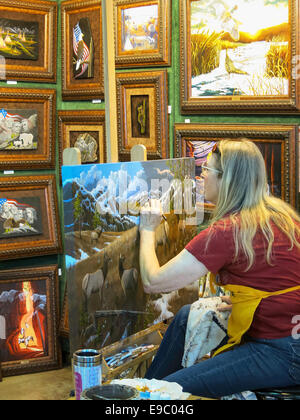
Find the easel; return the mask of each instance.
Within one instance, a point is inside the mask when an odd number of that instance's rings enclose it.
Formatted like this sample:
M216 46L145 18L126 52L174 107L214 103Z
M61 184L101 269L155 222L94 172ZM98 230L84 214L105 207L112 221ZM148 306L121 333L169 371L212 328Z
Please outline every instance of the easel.
M66 148L63 152L63 166L81 165L81 153L79 149L77 148ZM147 150L145 146L143 145L135 145L131 150L131 162L142 162L147 161Z

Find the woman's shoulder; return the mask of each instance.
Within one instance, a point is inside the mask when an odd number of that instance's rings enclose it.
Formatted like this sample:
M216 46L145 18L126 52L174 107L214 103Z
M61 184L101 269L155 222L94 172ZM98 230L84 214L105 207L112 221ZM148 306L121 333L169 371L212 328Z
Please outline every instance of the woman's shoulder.
M225 216L225 217L212 223L209 228L210 229L215 232L232 232L232 231L236 225L239 225L240 221L239 216Z

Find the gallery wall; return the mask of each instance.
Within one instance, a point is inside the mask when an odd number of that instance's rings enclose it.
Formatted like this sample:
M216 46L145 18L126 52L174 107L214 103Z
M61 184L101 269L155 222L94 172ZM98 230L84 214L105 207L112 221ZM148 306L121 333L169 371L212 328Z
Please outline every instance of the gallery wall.
M172 0L172 65L166 68L168 75L168 103L171 107L171 112L169 115L169 138L170 156L174 157L174 123L183 123L188 120L192 123L214 124L231 123L245 125L256 123L281 124L300 124L300 116L275 114L269 115L243 114L225 115L219 113L207 115L203 114L199 115L185 115L181 114L180 97L180 33L179 10L179 0ZM56 84L18 82L13 88L17 89L19 88L34 89L38 88L49 89L56 89L57 93L57 112L63 110L101 110L105 109L105 102L95 104L90 101L62 101L61 60L61 17L59 8L58 13L57 56L57 80ZM15 268L31 267L42 265L58 264L62 269L62 274L60 277L60 301L62 305L65 286L64 267L64 259L63 255L54 255L52 256L44 256L0 262L0 270ZM62 221L63 216L62 193L59 177L59 159L58 152L59 148L58 141L58 122L56 117L56 168L53 170L15 171L16 175L25 176L48 173L54 174L56 178L59 208L59 215ZM117 73L126 72L134 72L142 69L121 70L117 70ZM0 81L0 87L8 87L6 81ZM62 0L57 0L59 6ZM2 171L0 177L5 176ZM150 70L151 66L146 68ZM63 220L61 224L63 227Z

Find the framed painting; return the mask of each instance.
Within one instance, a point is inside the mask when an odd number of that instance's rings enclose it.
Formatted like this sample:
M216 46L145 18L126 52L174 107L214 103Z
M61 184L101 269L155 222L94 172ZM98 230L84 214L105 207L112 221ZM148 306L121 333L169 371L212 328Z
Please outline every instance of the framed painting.
M296 208L298 207L297 198L299 188L298 171L299 167L298 156L298 126L294 125L274 124L249 124L245 125L233 124L175 124L175 153L176 157L194 157L196 165L196 178L198 197L197 202L203 204L204 185L201 175L201 165L205 162L215 143L225 139L238 140L242 138L246 138L254 142L259 148L264 156L268 177L269 188L272 194L281 198ZM211 211L213 207L212 203L204 202L204 207L205 211Z
M299 112L299 67L298 63L299 53L299 0L283 0L279 1L259 0L222 1L216 0L180 0L180 60L181 64L180 85L181 108L183 114L193 114L221 112L225 114L232 113L293 114Z
M61 354L58 341L57 325L58 317L58 266L52 266L38 267L14 270L0 271L0 354L3 376L9 376L61 368Z
M16 0L0 0L0 80L30 81L34 82L51 83L56 83L56 58L57 22L57 3L52 1L36 0L25 0L21 2Z
M122 161L130 160L130 151L132 147L138 144L143 144L147 149L148 159L165 159L168 155L168 130L167 73L166 69L158 71L153 71L130 73L119 73L116 75L117 91L118 125L119 159Z
M56 91L48 89L16 89L0 88L0 169L7 170L46 169L53 169L55 166L55 125L56 103Z
M102 163L106 163L106 151L105 128L105 111L86 111L83 110L79 111L61 111L58 113L59 127L59 147L60 167L63 163L63 150L66 148L75 147L79 149L81 153L81 160L82 164Z
M36 176L16 177L18 176L6 176L0 178L0 260L14 259L46 255L57 254L61 252L61 240L56 191L56 181L54 175L40 175Z
M84 2L78 0L62 1L61 5L62 27L61 25L62 34L62 96L63 100L79 100L104 99L104 80L103 57L102 16L102 6L100 0L88 0Z
M115 35L116 45L116 67L122 67L153 66L169 66L171 63L171 0L116 0L114 3Z

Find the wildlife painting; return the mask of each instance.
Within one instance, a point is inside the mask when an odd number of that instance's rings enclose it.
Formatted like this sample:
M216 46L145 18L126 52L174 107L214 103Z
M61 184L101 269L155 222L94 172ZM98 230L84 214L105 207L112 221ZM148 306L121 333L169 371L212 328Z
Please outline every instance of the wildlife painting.
M122 33L121 31L122 40L121 45L122 52L145 51L158 50L158 4L155 5L147 5L122 9L121 20Z
M39 53L38 35L39 35L39 22L24 22L15 20L0 18L0 55L6 58L25 60L37 60Z
M73 28L73 34L72 38L73 42L73 75L75 79L88 79L94 77L94 44L90 22L88 18L81 18L76 24Z
M29 281L27 279L23 281L11 282L0 282L0 359L3 363L8 362L29 360L43 357L48 355L47 320L47 295L45 282L41 280L35 281Z
M42 234L42 226L40 201L39 197L21 197L17 199L5 197L2 192L0 199L0 239L7 239L15 237L22 237Z
M191 79L191 98L226 96L288 97L290 91L291 65L291 43L290 0L190 0Z
M16 109L12 110L8 109L0 109L0 150L36 150L38 145L38 114L36 110L22 109Z
M198 232L195 222L196 202L194 181L195 171L194 158L168 160L73 166L62 166L64 214L65 257L68 289L70 337L71 348L101 348L142 330L153 324L172 317L184 304L190 303L198 298L198 282L177 292L155 295L144 294L139 265L139 215L141 207L151 198L160 199L165 217L156 231L156 250L160 264L164 264L179 253L184 247Z
M97 141L94 136L89 133L85 132L87 133L81 133L76 139L75 144L74 142L74 147L79 149L81 153L81 162L82 164L87 163L92 163L98 161L99 157L98 156L98 148L99 140ZM99 138L99 133L96 133L97 138Z

